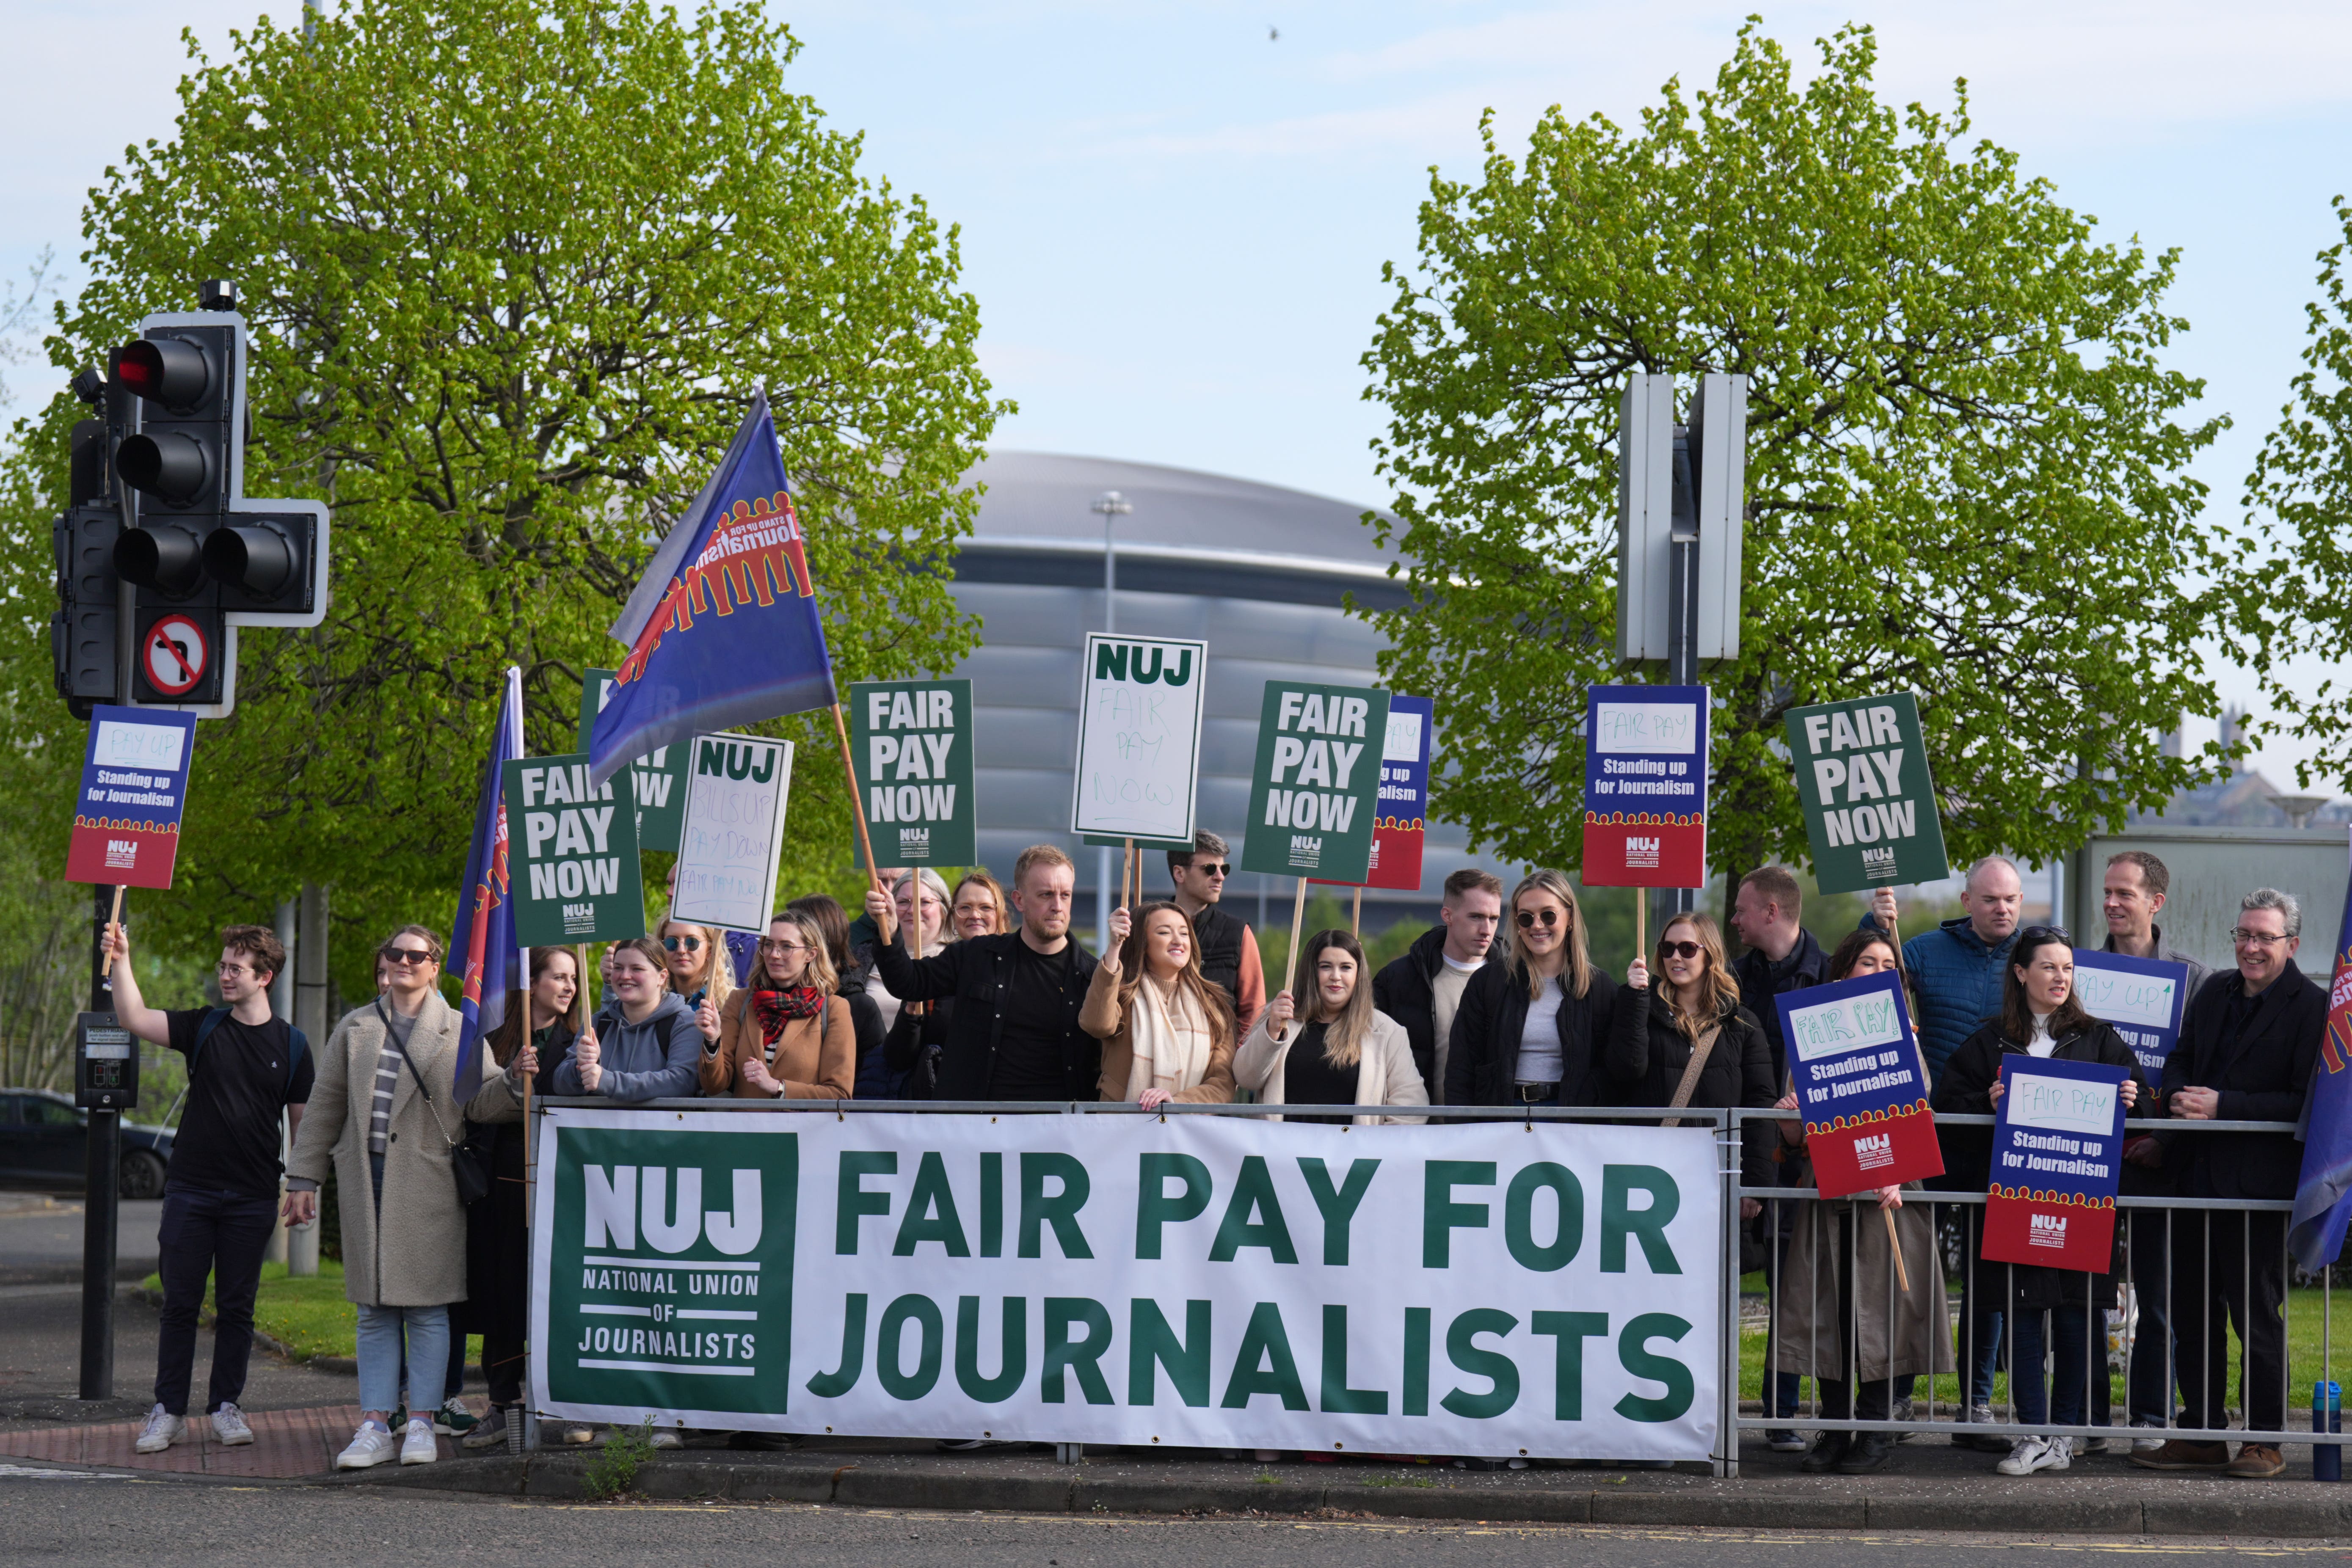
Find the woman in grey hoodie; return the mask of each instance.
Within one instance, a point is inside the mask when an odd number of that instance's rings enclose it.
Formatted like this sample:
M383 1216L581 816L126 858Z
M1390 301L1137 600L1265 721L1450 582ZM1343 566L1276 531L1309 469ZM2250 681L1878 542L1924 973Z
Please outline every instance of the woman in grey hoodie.
M667 988L667 968L659 943L642 936L619 942L613 947L605 969L611 994L591 1026L576 1038L553 1075L556 1092L564 1095L599 1095L620 1101L637 1102L665 1098L691 1098L699 1094L698 1071L702 1043L694 1012Z

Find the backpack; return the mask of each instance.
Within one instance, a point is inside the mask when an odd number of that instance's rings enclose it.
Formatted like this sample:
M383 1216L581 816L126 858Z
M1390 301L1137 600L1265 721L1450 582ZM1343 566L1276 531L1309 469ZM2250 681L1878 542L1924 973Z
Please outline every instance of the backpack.
M208 1008L196 1026L194 1036L187 1053L189 1078L194 1081L197 1060L203 1047L212 1033L231 1016L232 1010L226 1007ZM309 1053L307 1037L302 1030L289 1024L290 1046L284 1092L289 1094L300 1065Z

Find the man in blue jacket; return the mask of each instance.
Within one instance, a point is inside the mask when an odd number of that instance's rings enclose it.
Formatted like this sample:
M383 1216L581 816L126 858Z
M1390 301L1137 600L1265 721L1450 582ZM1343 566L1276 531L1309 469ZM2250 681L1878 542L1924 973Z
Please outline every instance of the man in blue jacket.
M1964 916L1902 942L1902 958L1918 1013L1917 1032L1931 1081L1939 1077L1955 1049L1984 1022L2000 1015L2005 973L2018 930L2022 903L2021 878L2013 861L1994 855L1971 865L1960 898ZM1972 1424L1991 1422L1990 1396L2003 1325L2000 1302L1975 1295L1972 1268L1963 1272L1963 1320L1969 1326L1964 1350L1972 1365L1968 1418ZM1891 889L1881 889L1862 925L1890 932L1897 929L1897 905ZM1971 1439L1955 1436L1954 1444L2001 1452L2009 1440L1993 1437ZM1970 1209L1968 1223L1981 1226L1981 1210Z

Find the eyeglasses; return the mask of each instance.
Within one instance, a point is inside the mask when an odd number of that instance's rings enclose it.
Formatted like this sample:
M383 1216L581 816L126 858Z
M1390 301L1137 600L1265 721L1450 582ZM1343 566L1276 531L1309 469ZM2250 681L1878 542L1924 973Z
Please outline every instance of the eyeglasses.
M244 964L224 962L215 964L215 971L218 975L228 976L257 973Z
M662 939L665 949L674 953L682 950L690 952L698 952L704 944L701 938L694 936L669 936Z
M759 940L757 948L763 952L782 954L803 953L814 952L814 948L810 944L793 942L763 938Z
M405 966L410 965L427 965L436 962L435 956L430 951L402 948L392 948L383 951L381 956L385 963Z
M1228 877L1234 868L1230 863L1195 861L1190 866L1191 870L1213 878Z
M2232 928L2229 933L2233 942L2242 945L2266 946L2284 942L2291 939L2285 932L2275 933L2254 931L2242 926Z
M1706 951L1699 942L1689 941L1667 942L1661 940L1656 950L1662 958L1669 956L1677 957L1686 960L1697 958Z
M1521 930L1531 930L1539 921L1547 930L1560 924L1562 911L1556 907L1548 906L1537 910L1521 910L1517 913L1517 923Z

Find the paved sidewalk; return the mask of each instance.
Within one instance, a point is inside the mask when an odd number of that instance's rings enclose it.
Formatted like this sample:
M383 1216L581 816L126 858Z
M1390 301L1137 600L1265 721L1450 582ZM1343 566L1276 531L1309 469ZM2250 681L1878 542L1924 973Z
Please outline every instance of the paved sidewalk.
M362 1415L358 1405L341 1405L247 1413L255 1441L251 1444L226 1447L214 1440L208 1416L189 1420L187 1439L157 1455L139 1455L133 1450L143 1419L69 1426L26 1426L0 1430L0 1453L27 1459L144 1472L253 1479L317 1477L331 1473L333 1458L349 1443ZM441 1438L437 1447L443 1460L454 1460L459 1452L450 1439ZM478 1398L467 1401L478 1411L487 1403Z

